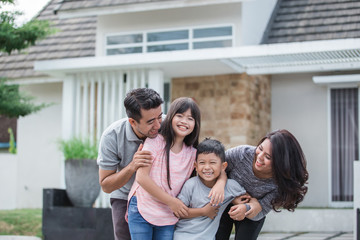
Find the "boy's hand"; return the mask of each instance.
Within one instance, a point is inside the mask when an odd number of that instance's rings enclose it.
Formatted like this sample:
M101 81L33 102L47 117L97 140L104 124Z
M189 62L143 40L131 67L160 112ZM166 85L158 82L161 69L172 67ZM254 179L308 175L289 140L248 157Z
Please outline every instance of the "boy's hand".
M217 215L219 211L219 207L221 206L213 206L211 205L213 204L209 203L203 207L204 212L204 216L206 216L212 219L214 219Z
M243 220L246 216L246 208L245 204L239 204L231 207L229 212L228 213L231 218L237 221L239 221Z
M248 193L244 193L246 194L239 196L235 198L232 202L234 205L245 203L248 203L250 201L251 197Z
M176 217L179 218L184 218L188 216L188 207L180 200L176 198L173 198L172 202L168 205L173 212Z

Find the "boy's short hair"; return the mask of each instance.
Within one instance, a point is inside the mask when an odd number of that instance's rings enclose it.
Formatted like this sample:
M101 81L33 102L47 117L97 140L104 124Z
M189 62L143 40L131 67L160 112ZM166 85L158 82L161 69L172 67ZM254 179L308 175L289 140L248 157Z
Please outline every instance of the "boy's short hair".
M199 153L200 154L208 154L213 153L221 159L221 162L225 162L225 149L222 143L219 141L215 139L206 138L197 146L196 161L197 161Z

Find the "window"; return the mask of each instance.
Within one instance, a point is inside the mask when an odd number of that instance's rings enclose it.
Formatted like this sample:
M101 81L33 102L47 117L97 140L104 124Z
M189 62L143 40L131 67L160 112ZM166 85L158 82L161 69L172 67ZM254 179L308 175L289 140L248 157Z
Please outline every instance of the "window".
M332 180L331 185L331 197L333 202L349 202L353 201L353 178L354 180L353 171L353 161L359 159L359 139L358 132L359 134L358 123L359 122L358 115L358 88L345 88L343 89L331 89L330 95L331 101L331 177Z
M162 30L124 34L117 34L106 36L106 55L130 54L139 53L169 51L174 51L209 48L217 48L232 47L234 39L233 32L233 27L229 25L225 26L199 27L168 30Z

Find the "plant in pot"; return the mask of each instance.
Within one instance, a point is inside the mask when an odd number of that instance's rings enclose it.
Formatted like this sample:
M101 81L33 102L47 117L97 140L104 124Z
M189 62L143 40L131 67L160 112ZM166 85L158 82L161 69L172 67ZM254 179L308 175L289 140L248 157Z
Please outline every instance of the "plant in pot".
M100 192L98 166L96 162L98 151L97 144L93 143L89 140L83 140L75 137L68 140L61 140L59 145L65 159L65 178L66 192L70 200L75 207L92 207Z

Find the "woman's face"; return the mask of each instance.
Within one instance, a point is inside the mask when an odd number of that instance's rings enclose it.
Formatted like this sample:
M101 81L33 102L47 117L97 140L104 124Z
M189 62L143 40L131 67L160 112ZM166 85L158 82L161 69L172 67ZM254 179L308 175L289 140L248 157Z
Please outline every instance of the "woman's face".
M257 172L261 174L261 176L267 177L271 177L272 175L272 168L271 164L272 158L272 147L271 143L269 139L265 139L256 149L256 153L254 167Z

